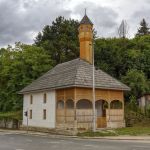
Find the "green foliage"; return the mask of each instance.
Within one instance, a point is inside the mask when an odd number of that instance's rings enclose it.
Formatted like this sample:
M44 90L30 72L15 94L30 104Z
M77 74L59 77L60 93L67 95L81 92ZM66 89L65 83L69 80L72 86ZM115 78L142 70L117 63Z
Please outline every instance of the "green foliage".
M146 115L149 119L150 117L150 103L147 107L146 105L146 111L145 109L146 113Z
M95 61L96 67L101 69L105 71L116 78L120 80L126 84L131 87L131 91L128 95L128 97L131 95L135 95L136 97L150 90L150 58L150 35L136 37L132 39L126 39L110 38L106 39L102 38L97 39L95 43Z
M144 123L146 126L150 126L146 124L149 124L150 120L148 117L148 113L149 115L148 110L146 115L144 111L143 113L143 110L138 107L136 97L132 95L131 97L130 95L129 102L128 101L125 105L125 115L126 125L127 127L132 126L137 126L135 125L143 126Z
M6 111L4 112L10 111L14 111L22 109L22 96L17 94L17 92L23 88L52 67L52 62L49 56L43 48L38 47L29 45L25 45L20 43L17 43L15 47L16 48L9 47L5 49L1 49L0 62L0 68L1 66L0 73L0 111Z
M21 111L16 111L18 112L1 112L0 115L0 120L14 120L12 119L18 120L18 121L22 119L22 115Z
M68 20L61 16L58 16L54 22L53 20L51 27L50 25L46 25L43 29L43 31L39 33L35 40L35 44L42 47L47 51L54 62L54 64L56 64L64 62L78 57L79 55L79 49L78 30L79 22L71 19Z
M150 29L148 26L148 25L145 19L143 19L140 24L140 26L138 30L138 33L135 35L138 36L149 35L150 33L149 29Z
M135 70L137 69L131 69L133 70L129 70L126 75L122 77L122 81L128 85L129 85L129 86L132 90L130 94L135 95L137 97L146 92L149 90L149 86L147 78L146 78L144 73L141 71Z

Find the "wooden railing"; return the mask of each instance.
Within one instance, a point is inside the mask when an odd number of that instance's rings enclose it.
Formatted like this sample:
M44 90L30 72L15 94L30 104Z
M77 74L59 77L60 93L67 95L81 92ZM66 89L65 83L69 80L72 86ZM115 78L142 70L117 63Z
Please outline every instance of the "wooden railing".
M76 109L76 111L73 109L66 109L68 110L61 109L57 109L57 116L56 121L57 119L57 124L66 124L71 126L73 125L77 127L79 129L91 129L93 125L93 110L91 109ZM123 109L107 109L106 112L106 117L100 116L98 116L96 120L97 128L103 128L107 127L107 122L123 122L124 118L124 113ZM76 126L75 124L76 122Z

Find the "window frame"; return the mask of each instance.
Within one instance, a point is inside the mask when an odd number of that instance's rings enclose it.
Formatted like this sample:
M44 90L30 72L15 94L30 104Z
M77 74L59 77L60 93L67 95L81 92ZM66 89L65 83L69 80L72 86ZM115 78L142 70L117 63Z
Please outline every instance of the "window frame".
M34 104L33 103L33 95L30 95L30 105Z
M47 95L48 94L44 93L43 98L43 103L46 104L47 102Z
M45 109L43 109L43 120L46 120L47 118L47 110Z
M31 108L29 111L29 119L32 119L33 117L33 112Z

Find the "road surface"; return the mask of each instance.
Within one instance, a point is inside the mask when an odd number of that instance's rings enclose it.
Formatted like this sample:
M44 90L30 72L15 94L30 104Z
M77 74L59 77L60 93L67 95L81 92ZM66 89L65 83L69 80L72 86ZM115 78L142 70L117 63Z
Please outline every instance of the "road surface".
M0 132L0 150L150 150L150 141L142 140L143 141L138 140L134 141L134 140L127 141L121 140L113 140L95 139L85 139L62 137L56 136L58 137L49 136L51 137L46 137L31 135L18 134L10 133L4 133Z

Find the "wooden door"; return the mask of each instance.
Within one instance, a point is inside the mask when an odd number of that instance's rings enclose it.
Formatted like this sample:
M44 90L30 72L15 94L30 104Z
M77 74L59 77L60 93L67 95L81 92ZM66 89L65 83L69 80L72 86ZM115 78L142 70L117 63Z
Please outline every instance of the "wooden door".
M97 117L97 128L106 128L106 117Z

